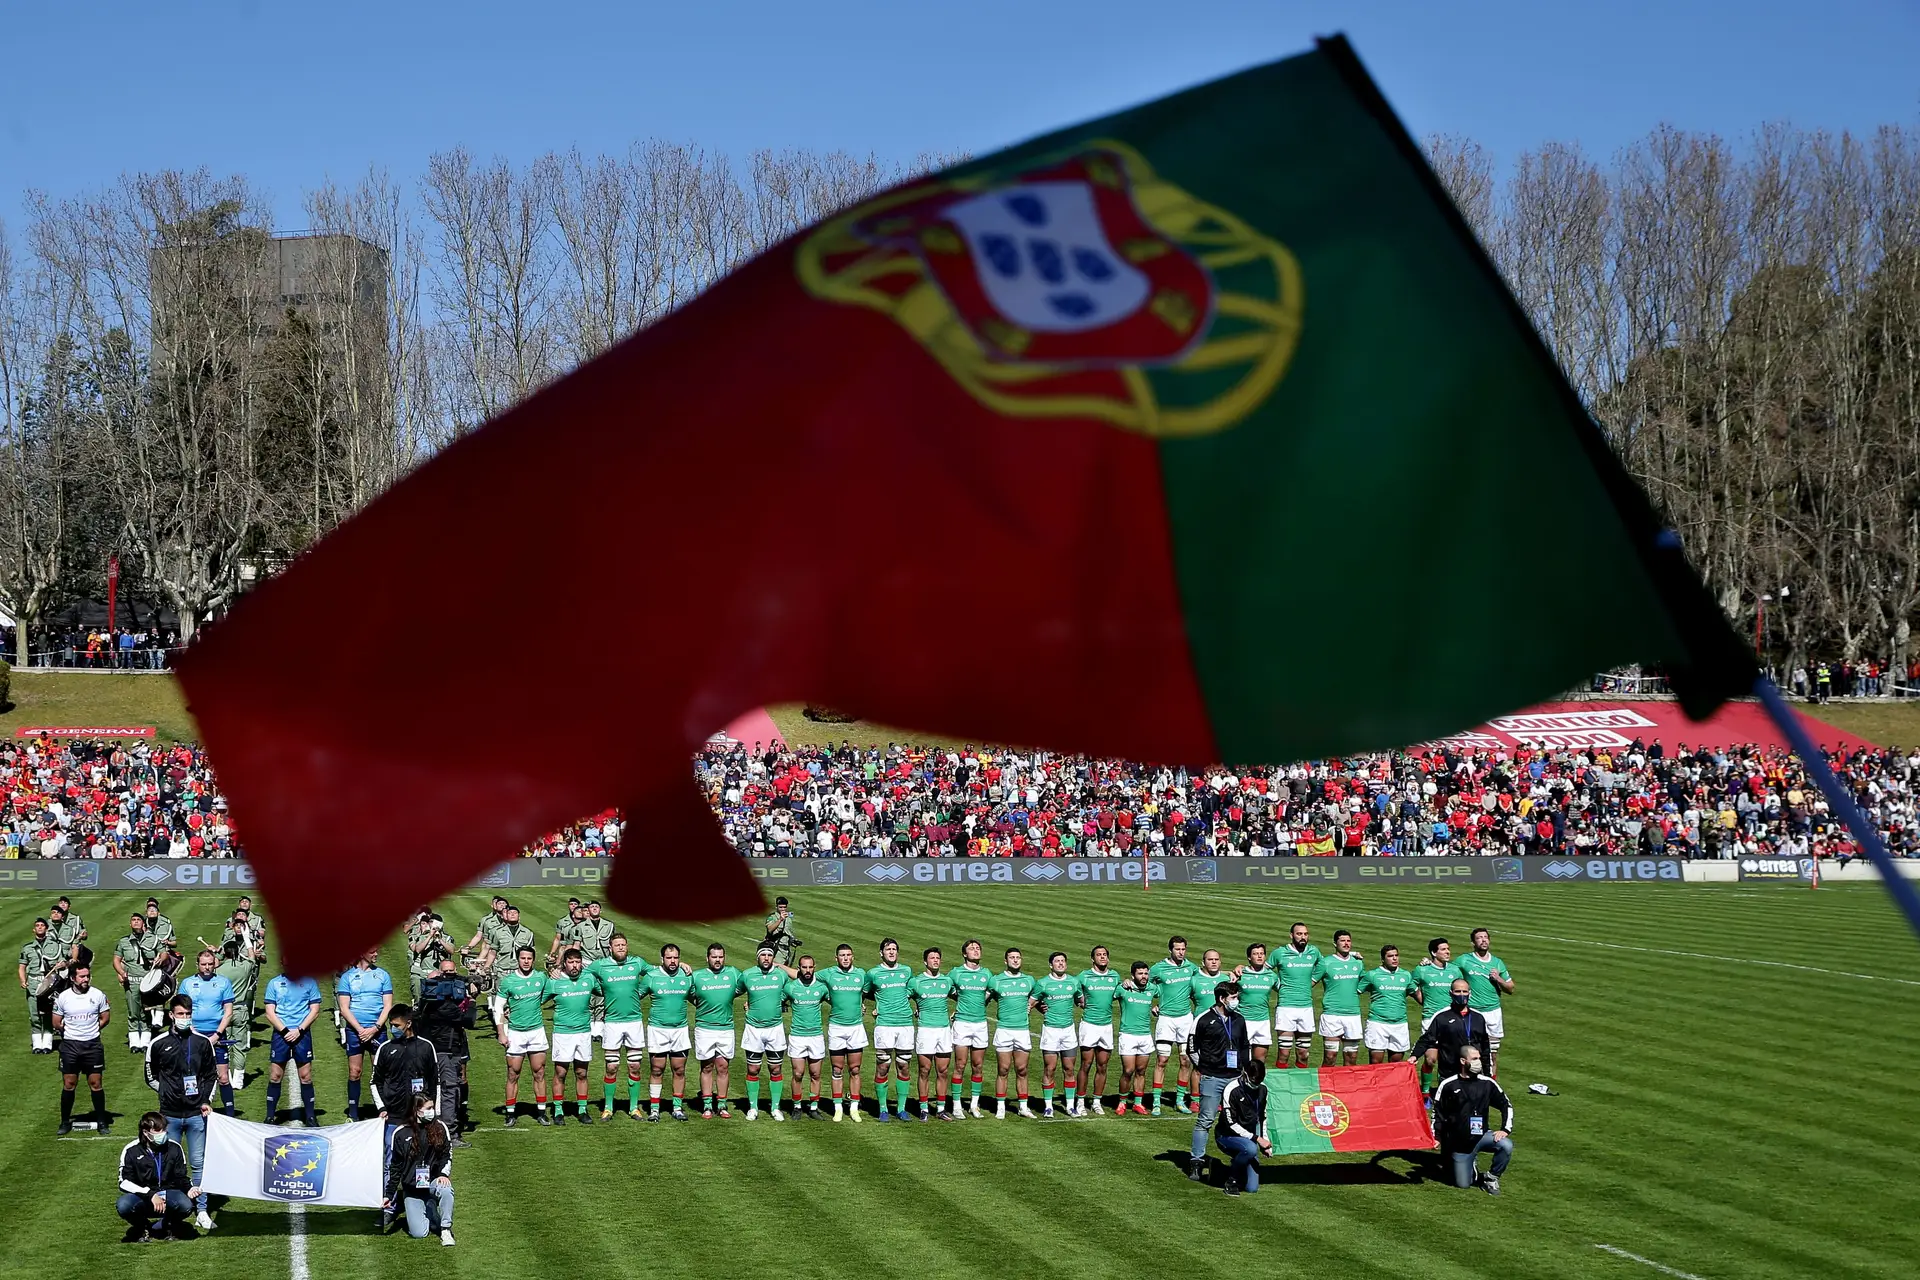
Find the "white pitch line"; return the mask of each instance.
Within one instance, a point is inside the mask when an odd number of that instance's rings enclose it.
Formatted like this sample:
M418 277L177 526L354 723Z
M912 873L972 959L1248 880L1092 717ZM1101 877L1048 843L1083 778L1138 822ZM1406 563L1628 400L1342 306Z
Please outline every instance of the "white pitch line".
M1595 1243L1593 1247L1618 1257L1640 1263L1679 1280L1702 1280L1702 1277L1673 1268L1608 1244Z
M1779 968L1842 977L1920 987L1920 981L1875 974L1846 971L1787 962L1612 943L1594 940L1540 934L1502 928L1500 935L1629 952L1708 960L1717 962ZM1454 927L1445 922L1419 919L1342 909L1341 914L1362 918L1437 928ZM1247 899L1208 894L1207 896L1244 905Z
M310 1280L308 1257L308 1244L304 1204L289 1204L289 1264L290 1280Z

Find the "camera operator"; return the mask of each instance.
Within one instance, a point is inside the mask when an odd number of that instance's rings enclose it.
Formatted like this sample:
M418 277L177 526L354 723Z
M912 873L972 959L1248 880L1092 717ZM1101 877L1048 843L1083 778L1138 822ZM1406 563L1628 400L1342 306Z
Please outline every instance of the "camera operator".
M450 1130L453 1147L470 1146L460 1135L468 1128L466 1075L469 1052L467 1032L475 1027L479 986L457 972L453 957L443 957L438 970L424 984L417 1020L419 1032L436 1049L438 1070L438 1112Z

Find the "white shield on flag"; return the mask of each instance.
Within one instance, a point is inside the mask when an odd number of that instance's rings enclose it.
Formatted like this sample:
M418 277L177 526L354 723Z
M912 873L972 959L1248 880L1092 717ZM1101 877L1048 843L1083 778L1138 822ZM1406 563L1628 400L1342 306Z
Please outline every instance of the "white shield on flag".
M1324 1129L1333 1127L1336 1123L1336 1114L1334 1108L1329 1104L1321 1103L1313 1107L1313 1115L1315 1124L1319 1127Z
M1120 257L1109 243L1095 206L1093 190L1082 181L1045 181L988 192L949 206L945 216L968 241L981 285L993 306L1007 321L1034 332L1082 332L1110 325L1138 311L1150 297L1151 284L1146 275Z

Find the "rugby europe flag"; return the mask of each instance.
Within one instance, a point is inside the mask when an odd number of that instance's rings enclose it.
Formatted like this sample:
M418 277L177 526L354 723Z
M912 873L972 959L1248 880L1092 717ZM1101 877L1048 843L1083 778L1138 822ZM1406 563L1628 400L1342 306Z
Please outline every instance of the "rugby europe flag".
M1422 1100L1417 1066L1407 1061L1373 1066L1271 1070L1264 1076L1268 1092L1268 1136L1277 1155L1337 1151L1429 1150L1435 1145Z
M238 1120L216 1112L208 1115L201 1185L209 1194L286 1203L377 1208L384 1202L384 1121L376 1120L297 1130Z
M1696 718L1752 684L1751 661L1544 349L1400 124L1343 40L880 192L773 246L683 307L451 446L239 602L179 663L180 675L295 972L321 972L545 831L615 804L631 819L608 896L620 910L658 919L714 919L758 909L759 893L692 780L689 753L740 712L809 699L913 730L1155 761L1264 763L1421 741L1552 696L1619 662L1658 662Z

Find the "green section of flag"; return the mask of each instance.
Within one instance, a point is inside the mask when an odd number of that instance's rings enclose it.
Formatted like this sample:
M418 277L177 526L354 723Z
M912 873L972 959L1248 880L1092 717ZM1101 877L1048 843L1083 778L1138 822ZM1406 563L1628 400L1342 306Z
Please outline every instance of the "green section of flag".
M1328 1133L1310 1126L1304 1116L1314 1116L1313 1100L1321 1096L1320 1071L1297 1069L1269 1069L1265 1078L1268 1095L1268 1135L1276 1154L1298 1154L1332 1152L1336 1147Z

